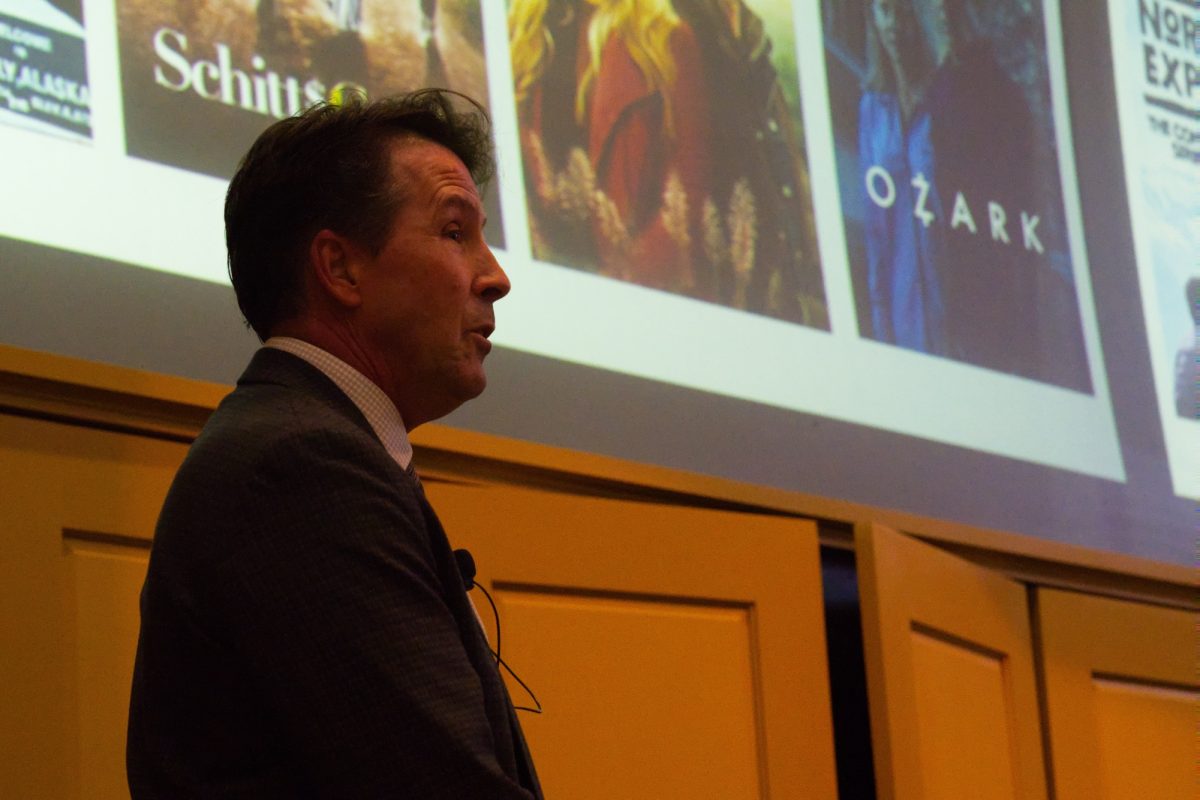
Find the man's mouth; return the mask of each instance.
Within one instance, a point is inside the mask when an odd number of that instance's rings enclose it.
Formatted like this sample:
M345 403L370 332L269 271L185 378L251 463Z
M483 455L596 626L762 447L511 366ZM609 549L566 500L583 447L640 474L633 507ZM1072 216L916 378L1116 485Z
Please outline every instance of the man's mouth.
M485 325L470 330L469 332L475 340L484 354L490 352L492 345L489 338L494 330L494 326L490 325Z

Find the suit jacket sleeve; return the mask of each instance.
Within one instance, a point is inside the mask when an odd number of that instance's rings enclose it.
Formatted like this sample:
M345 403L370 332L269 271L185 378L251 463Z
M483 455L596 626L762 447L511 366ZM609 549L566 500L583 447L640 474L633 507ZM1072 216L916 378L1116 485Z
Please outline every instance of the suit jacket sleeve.
M512 755L498 750L489 722L479 669L464 646L464 636L482 636L473 620L469 630L448 605L444 562L449 553L442 530L419 491L378 448L366 448L353 436L318 429L285 440L263 452L240 514L245 520L246 542L214 571L232 645L243 653L265 707L278 716L278 728L292 738L319 796L366 796L530 798L506 773L498 760Z

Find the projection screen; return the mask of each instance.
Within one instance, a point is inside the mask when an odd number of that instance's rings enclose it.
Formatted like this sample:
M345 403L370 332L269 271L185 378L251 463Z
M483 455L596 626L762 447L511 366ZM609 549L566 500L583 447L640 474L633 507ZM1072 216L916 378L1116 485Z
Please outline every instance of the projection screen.
M675 0L630 4L593 0L178 0L0 0L0 137L5 190L0 197L0 342L231 384L257 343L240 322L226 274L221 211L226 184L245 148L271 121L358 91L374 97L433 84L475 96L492 114L500 170L486 197L489 240L515 288L498 307L488 393L445 420L451 425L1179 563L1191 563L1200 472L1200 422L1196 422L1196 286L1200 270L1200 10L1182 0L1109 0L1107 7L1046 0Z

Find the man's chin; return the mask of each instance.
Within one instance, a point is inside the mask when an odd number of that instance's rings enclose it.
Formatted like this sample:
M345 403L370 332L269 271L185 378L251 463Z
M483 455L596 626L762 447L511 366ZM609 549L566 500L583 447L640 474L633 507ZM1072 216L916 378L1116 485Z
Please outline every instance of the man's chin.
M461 381L459 396L464 403L481 395L486 388L487 384L487 377L481 364L479 367L468 375L464 375Z

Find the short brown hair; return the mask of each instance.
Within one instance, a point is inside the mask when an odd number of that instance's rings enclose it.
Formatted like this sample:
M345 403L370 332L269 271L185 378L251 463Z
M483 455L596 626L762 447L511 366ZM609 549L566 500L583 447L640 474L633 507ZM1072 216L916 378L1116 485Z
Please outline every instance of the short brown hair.
M254 143L241 162L229 186L224 207L229 274L244 318L262 341L268 337L273 326L300 311L300 276L314 234L328 227L377 253L386 241L394 214L403 200L402 192L394 191L390 144L406 137L418 137L445 146L461 160L482 191L495 170L489 118L480 104L464 95L440 89L425 89L372 102L353 94L341 105L319 104L298 115L273 124Z

